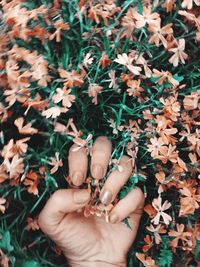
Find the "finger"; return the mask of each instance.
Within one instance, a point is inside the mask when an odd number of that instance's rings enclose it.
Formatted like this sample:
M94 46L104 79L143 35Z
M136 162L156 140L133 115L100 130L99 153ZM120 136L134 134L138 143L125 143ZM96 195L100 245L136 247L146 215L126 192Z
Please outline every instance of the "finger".
M120 200L112 210L109 216L109 222L114 223L118 223L125 219L126 217L130 216L132 225L137 226L139 223L139 221L143 211L144 201L144 195L140 188L134 188L136 189L132 189L122 200Z
M78 147L76 144L73 144L70 149L69 152L68 159L69 171L69 175L71 178L72 183L77 186L80 186L84 181L86 177L87 171L88 161L87 152L85 148L81 148L78 150L74 151L72 151Z
M92 176L96 179L101 179L105 176L109 162L112 150L112 144L110 140L105 136L101 136L97 138L94 143L91 152L92 157L91 160L91 172Z
M83 207L89 202L90 198L90 193L86 190L88 189L60 189L55 192L50 198L47 202L45 206L39 215L38 221L39 225L43 232L53 238L55 235L59 225L62 221L62 220L66 215L66 214L77 210Z
M112 171L112 172L108 177L100 193L100 199L103 204L107 205L111 203L113 201L120 190L130 177L132 172L133 167L132 166L132 162L128 156L123 156L120 161L119 164L123 169L122 171L116 170Z

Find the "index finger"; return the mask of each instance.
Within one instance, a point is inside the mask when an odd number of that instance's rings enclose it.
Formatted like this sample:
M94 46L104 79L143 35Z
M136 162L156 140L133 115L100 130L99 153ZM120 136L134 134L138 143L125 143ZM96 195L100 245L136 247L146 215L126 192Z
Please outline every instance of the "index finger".
M112 144L110 140L105 136L99 136L95 141L91 150L91 156L92 154L91 163L91 173L94 178L99 180L100 179L101 179L106 175L107 169L109 163L112 150Z

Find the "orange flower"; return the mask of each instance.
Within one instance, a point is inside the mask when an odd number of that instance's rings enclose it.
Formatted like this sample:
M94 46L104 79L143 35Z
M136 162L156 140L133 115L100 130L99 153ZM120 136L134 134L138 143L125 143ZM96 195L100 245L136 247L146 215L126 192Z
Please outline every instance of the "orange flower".
M30 134L32 135L38 132L38 130L34 128L30 127L33 125L30 123L29 123L23 126L24 120L24 118L22 117L17 118L14 122L14 124L17 126L19 133L24 134Z
M153 13L151 13L152 11L152 9L150 5L148 6L144 6L143 9L143 15L140 14L136 11L135 10L134 17L136 20L136 28L141 28L145 26L147 24L153 24L157 23L158 19L159 21L160 16L157 12Z
M150 137L151 146L150 144L146 146L149 148L147 149L150 153L151 151L151 157L156 158L154 157L158 156L159 152L160 152L160 148L165 144L163 141L162 137L156 138L157 137L151 138Z
M147 230L153 233L155 238L155 242L156 244L160 244L162 240L161 236L159 235L162 234L163 234L167 232L167 231L164 227L163 225L159 224L159 225L155 227L151 224L150 226L146 227Z
M105 68L113 61L109 59L107 54L105 54L107 53L103 51L101 57L99 61L99 66L102 66L102 68Z
M36 110L43 110L47 107L49 103L46 99L42 100L40 94L37 92L34 99L28 98L22 105L23 107L27 107L26 112L25 110L24 115L26 115L31 107L35 109Z
M88 14L88 18L95 21L98 25L100 22L99 16L100 17L102 18L105 25L108 25L108 19L112 19L114 15L117 11L117 14L121 9L121 8L116 6L116 4L112 1L104 1L106 2L98 3L98 1L96 5L90 5L89 13Z
M177 100L176 102L177 98L178 95L176 93L175 97L173 96L169 96L169 97L165 99L162 97L161 96L160 101L164 106L163 111L166 117L167 117L174 121L177 121L177 118L180 114L180 107L181 107L179 102Z
M165 7L167 12L171 12L174 8L175 10L175 4L176 0L165 0L164 4L161 6Z
M76 86L80 87L82 86L84 82L81 75L79 74L74 70L71 71L73 72L68 72L65 70L61 68L59 68L58 71L60 75L60 77L64 79L65 82L64 85L69 88Z
M28 187L27 191L30 193L35 194L33 195L38 195L38 187L37 189L39 182L40 176L35 172L32 170L31 170L26 174L25 175L24 182L23 180L24 185Z
M169 51L174 53L174 54L169 60L170 63L173 64L174 67L177 67L179 63L180 60L184 65L185 63L185 61L188 57L188 55L184 52L185 48L185 39L181 38L183 39L176 40L176 43L177 47L169 49Z
M66 90L64 87L64 89L58 88L56 89L57 93L58 94L55 94L52 98L53 102L56 103L60 103L58 102L62 101L62 105L66 108L68 108L72 106L72 102L76 101L75 100L75 96L72 94L71 93L70 95L71 89Z
M55 154L55 158L51 157L50 160L51 158L51 162L47 162L52 166L54 167L52 168L51 169L50 173L52 174L56 172L58 169L58 168L63 166L62 158L60 161L59 158L59 154L61 153L57 152Z
M170 143L168 148L168 146L164 146L160 147L159 152L161 153L158 155L154 157L158 159L159 159L165 164L169 161L173 162L171 163L176 163L177 161L178 156L178 152L176 150L176 146L172 146Z
M156 216L157 212L156 210L151 204L147 204L144 208L144 211L148 214L150 218L154 218Z
M192 233L188 232L184 232L184 230L185 226L182 224L176 224L177 230L178 231L172 230L170 228L169 234L168 232L169 236L175 237L171 243L172 248L175 249L177 248L179 240L184 241L188 241L192 235Z
M128 80L127 84L129 88L127 90L129 96L137 97L141 95L142 92L144 92L144 90L140 85L141 81L140 79L138 80Z
M183 189L180 189L180 192L182 196L180 198L180 203L181 205L179 213L180 216L184 216L190 214L194 214L195 210L199 208L200 206L198 202L200 202L200 195L198 192L197 188L191 188L193 187L188 188L184 187Z
M167 41L164 36L166 35L173 34L172 23L170 23L161 28L161 19L159 19L155 22L156 23L150 24L148 28L149 32L153 32L154 34L150 37L149 42L150 43L155 43L156 46L159 47L161 42L166 49L167 47Z
M159 171L161 172L155 174L156 179L162 184L165 182L166 175L165 174L163 171Z
M102 92L103 87L98 85L99 84L97 84L93 83L95 84L90 84L88 90L88 92L89 96L93 98L92 100L92 104L93 102L96 106L98 103L97 98L98 94Z
M186 95L183 100L183 104L185 109L188 110L200 109L199 101L200 99L200 89L199 91L193 92L189 95Z
M171 207L171 203L170 203L166 200L163 204L162 206L162 198L159 196L158 198L153 200L152 205L155 209L157 212L156 216L150 221L152 222L156 225L158 225L162 216L163 219L165 224L167 225L172 221L172 217L165 212L163 212Z
M125 37L131 40L133 40L133 32L136 26L135 23L136 21L135 16L136 12L135 8L131 8L133 7L129 8L126 14L122 19L122 21L121 25L123 26L124 30L121 36L121 38L124 38Z
M150 235L146 235L144 239L145 244L146 243L142 248L143 251L146 252L153 246L153 240Z
M64 23L63 21L64 20L60 18L60 19L55 22L54 25L54 26L56 30L53 34L50 35L49 39L52 40L55 38L56 38L56 42L60 42L61 40L62 29L63 30L69 30L69 28L70 28L68 23Z
M2 165L1 163L0 168L0 183L2 183L6 180L8 179L8 174L6 172L6 168L3 163Z
M27 226L26 227L27 231L34 230L32 231L38 230L41 228L39 227L37 218L34 219L30 217L27 217L26 222L27 220Z
M136 254L135 254L138 259L142 262L145 267L158 267L155 263L155 262L151 257L141 253L136 252Z
M153 75L151 76L158 78L159 78L157 82L159 85L163 84L166 80L174 86L178 86L179 84L179 82L173 78L172 74L168 71L162 71L162 70L160 71L156 69L153 69Z

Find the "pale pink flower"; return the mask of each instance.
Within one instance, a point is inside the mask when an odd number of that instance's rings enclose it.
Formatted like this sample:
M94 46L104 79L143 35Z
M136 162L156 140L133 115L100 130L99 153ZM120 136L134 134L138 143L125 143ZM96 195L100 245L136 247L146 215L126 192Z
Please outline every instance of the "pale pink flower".
M38 131L38 130L32 127L31 128L32 124L31 122L23 126L24 122L24 118L22 117L20 117L18 118L14 121L15 126L18 128L19 133L24 134L30 134L32 135L37 133Z
M75 100L75 96L72 94L70 94L71 90L72 89L68 89L68 90L64 88L65 89L59 88L56 89L57 93L58 94L55 94L52 98L53 102L56 103L60 103L58 102L62 101L62 105L66 108L68 108L72 106L72 104Z
M87 53L83 60L83 64L87 69L93 62L94 58L92 56L91 58L91 53Z
M141 70L142 70L141 67L135 66L132 65L132 63L134 59L133 57L129 57L126 53L121 54L123 55L119 54L118 54L116 59L114 59L114 62L116 62L122 65L126 66L129 71L136 75L139 75Z
M155 209L157 212L156 216L150 221L152 222L156 225L158 225L162 217L162 220L163 218L165 224L167 225L172 221L172 217L165 212L163 212L171 207L171 203L170 203L166 200L162 205L162 198L159 196L158 198L153 200L152 205Z
M93 98L92 100L92 104L93 102L96 106L98 103L97 99L98 93L99 95L102 91L103 87L98 85L98 84L93 83L95 84L90 84L88 90L88 92L89 96Z
M51 157L50 159L52 160L49 162L48 163L54 167L52 169L51 167L50 173L53 174L58 170L58 168L63 166L63 164L62 159L59 159L59 152L56 152L55 154L55 158Z
M58 118L56 117L60 116L61 113L65 113L69 110L67 108L63 108L58 106L53 106L55 107L50 107L50 108L43 111L42 114L44 116L47 118L53 117L51 118Z
M183 64L185 64L185 60L189 57L188 56L184 51L185 49L185 39L182 38L177 41L177 47L169 49L169 51L174 53L174 54L169 60L170 63L173 64L174 67L177 67L179 63L180 60Z
M6 199L1 197L0 198L0 212L5 213L6 207L5 208Z
M5 165L7 173L8 172L11 180L13 178L18 178L20 174L24 173L24 167L23 158L19 158L19 157L18 153L16 156L15 154L11 161L7 159L4 160L3 164Z

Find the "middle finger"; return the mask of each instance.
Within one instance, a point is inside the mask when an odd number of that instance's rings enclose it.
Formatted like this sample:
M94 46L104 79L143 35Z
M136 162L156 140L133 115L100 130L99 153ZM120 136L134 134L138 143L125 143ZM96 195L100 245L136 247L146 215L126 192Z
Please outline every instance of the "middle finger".
M132 173L133 168L132 165L132 160L130 160L130 157L124 155L121 159L119 163L122 168L123 168L122 171L116 170L112 171L112 172L108 177L100 193L100 199L103 204L107 205L111 203L113 201L120 190L127 181L131 175Z

